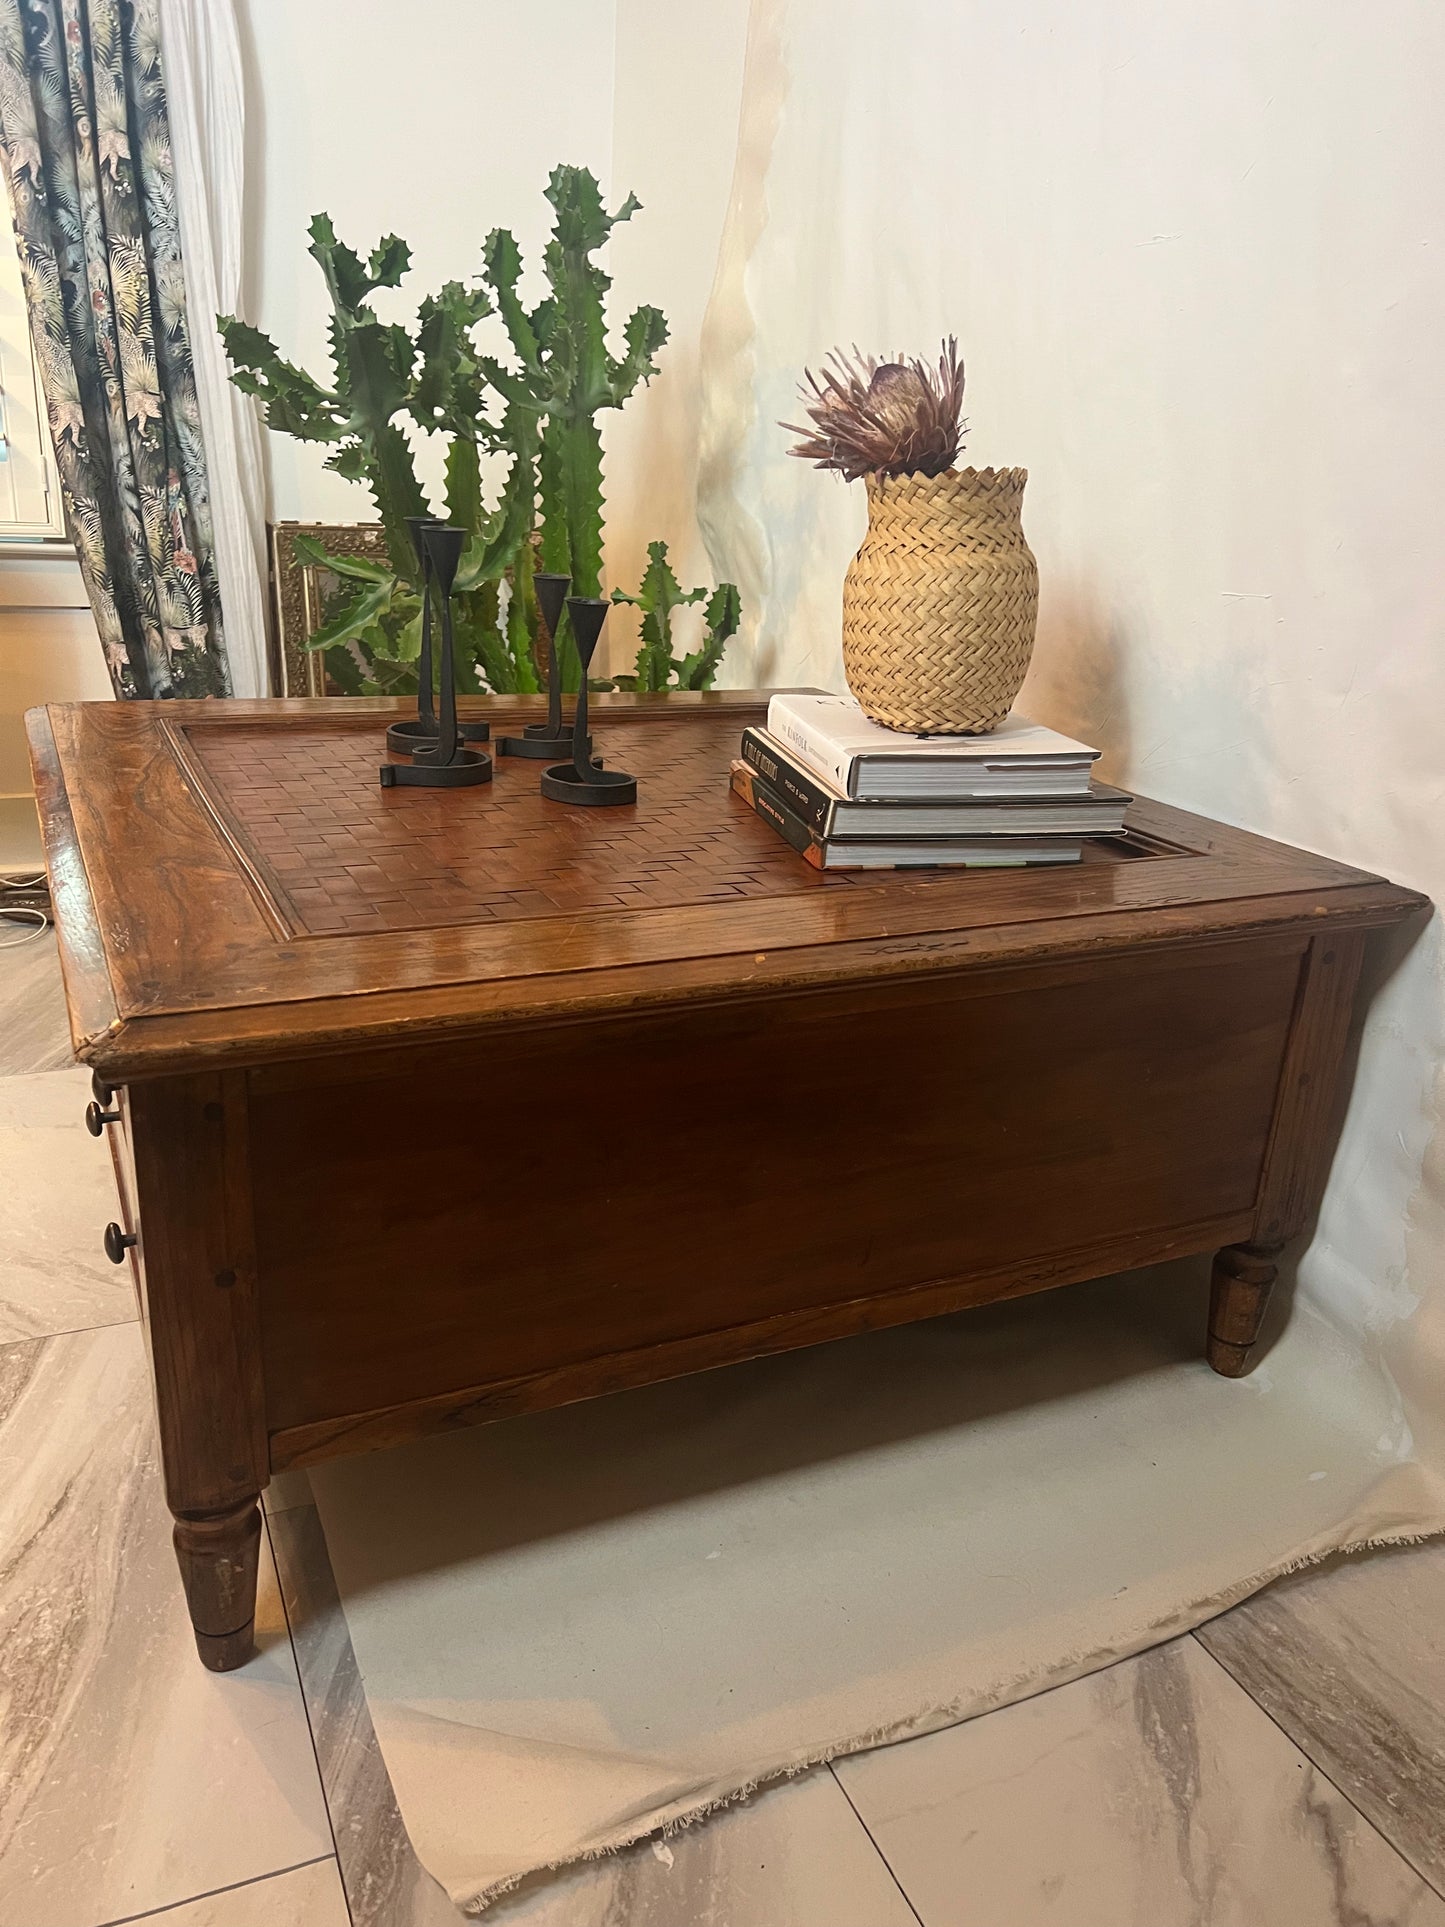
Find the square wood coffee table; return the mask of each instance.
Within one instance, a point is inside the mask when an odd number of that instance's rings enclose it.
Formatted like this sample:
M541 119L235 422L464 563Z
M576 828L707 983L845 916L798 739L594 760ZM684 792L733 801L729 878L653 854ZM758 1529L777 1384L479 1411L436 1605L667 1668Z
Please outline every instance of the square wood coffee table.
M380 787L383 728L405 705L358 701L101 704L33 712L30 727L75 1049L96 1076L94 1127L111 1133L121 1198L112 1254L133 1263L153 1368L164 1470L182 1576L203 1661L226 1670L250 1653L261 1492L273 1470L1199 1251L1217 1251L1207 1352L1216 1371L1243 1372L1282 1245L1309 1225L1322 1185L1365 935L1422 908L1422 898L1356 870L1147 802L1078 866L1027 871L818 874L728 792L728 761L765 697L712 694L598 702L598 750L641 781L635 808L581 812L540 798L535 763L500 761L491 786L450 792ZM536 699L470 704L500 725L537 717Z

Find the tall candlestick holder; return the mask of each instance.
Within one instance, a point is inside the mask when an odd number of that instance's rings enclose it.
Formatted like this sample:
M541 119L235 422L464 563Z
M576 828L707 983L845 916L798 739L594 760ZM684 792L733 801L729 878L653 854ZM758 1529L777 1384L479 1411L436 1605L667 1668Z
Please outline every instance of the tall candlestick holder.
M604 768L591 758L588 731L588 673L609 605L600 599L569 598L566 604L581 665L581 678L573 720L571 762L550 767L541 775L540 786L543 796L573 806L603 807L633 804L637 799L637 781L632 775Z
M548 639L547 662L548 715L545 722L525 725L520 734L501 737L498 742L499 754L542 760L568 757L572 752L573 728L564 722L562 712L562 695L558 632L570 582L569 575L538 573L533 579L537 603Z
M492 758L484 752L464 748L457 719L451 592L467 531L431 521L421 531L430 579L441 599L440 689L436 741L414 747L412 764L383 764L378 775L382 786L459 787L492 781Z
M421 641L418 662L418 717L390 725L386 733L387 748L395 752L410 754L435 745L439 732L433 693L432 609L434 580L432 565L424 537L427 528L447 526L440 517L407 517L406 522L422 577ZM459 723L457 727L458 735L467 742L486 742L491 735L488 722Z

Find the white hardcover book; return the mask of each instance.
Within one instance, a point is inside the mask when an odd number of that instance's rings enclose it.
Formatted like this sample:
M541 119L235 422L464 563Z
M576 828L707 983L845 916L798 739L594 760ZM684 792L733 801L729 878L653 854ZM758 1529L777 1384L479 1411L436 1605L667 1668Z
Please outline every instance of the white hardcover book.
M1087 795L1097 749L1014 715L997 729L982 735L918 735L886 728L871 720L852 697L807 691L774 693L768 706L767 731L853 801L992 795L1066 797Z

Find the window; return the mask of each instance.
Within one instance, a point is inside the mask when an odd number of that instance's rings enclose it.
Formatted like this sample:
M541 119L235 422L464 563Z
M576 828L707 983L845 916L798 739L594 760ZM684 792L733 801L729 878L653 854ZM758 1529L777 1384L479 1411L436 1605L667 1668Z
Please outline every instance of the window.
M0 541L64 539L65 531L59 484L51 447L44 400L32 343L18 255L9 221L0 216Z

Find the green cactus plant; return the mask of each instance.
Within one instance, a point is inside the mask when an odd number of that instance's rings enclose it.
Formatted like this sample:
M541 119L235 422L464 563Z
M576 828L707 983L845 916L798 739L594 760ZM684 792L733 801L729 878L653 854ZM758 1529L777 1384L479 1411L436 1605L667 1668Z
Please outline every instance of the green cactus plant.
M740 600L736 586L726 582L710 593L705 587L683 591L669 561L667 543L659 540L648 545L648 566L636 595L614 589L611 603L635 606L642 611L641 644L633 673L612 677L617 688L652 693L671 687L693 690L710 688L728 641L740 625ZM676 659L672 652L672 618L676 609L704 601L704 636L701 648Z
M260 399L268 427L334 445L326 466L369 487L383 528L391 568L332 556L319 544L302 538L296 552L340 582L309 645L325 652L329 673L349 693L393 693L415 689L420 630L420 583L406 518L429 513L402 421L450 437L444 471L447 518L468 530L469 542L455 604L460 688L534 691L538 686L530 638L498 628L501 583L529 573L538 426L531 406L509 410L497 424L489 411L492 397L471 332L493 309L485 285L450 282L419 305L416 332L378 320L369 302L376 289L398 287L410 264L409 247L395 235L383 238L366 262L338 238L324 213L310 224L311 254L322 270L331 300L331 388L283 359L267 335L232 317L217 318L237 386ZM512 467L498 503L488 510L481 488L481 455L499 449L512 452Z
M550 176L545 194L555 217L542 262L550 293L529 312L517 293L523 261L513 233L499 228L490 233L484 248L484 274L519 368L507 371L492 361L487 372L502 392L525 394L543 416L539 454L540 522L539 561L544 570L570 576L574 595L594 597L601 593L603 514L601 433L597 417L603 408L619 408L656 370L656 355L668 337L666 319L656 307L640 305L624 325L625 354L615 357L607 347L605 301L612 280L594 257L616 226L630 219L641 205L630 195L612 215L607 212L596 179L585 169L559 165ZM564 688L575 689L580 672L565 624L558 642Z
M267 425L298 437L335 445L325 465L349 479L365 481L374 496L395 573L409 581L414 572L404 518L428 513L407 441L394 418L410 404L416 349L410 334L401 325L381 323L368 303L376 289L397 287L410 265L410 249L396 235L383 238L366 262L337 238L329 216L322 212L310 223L311 255L321 268L331 300L330 346L335 386L329 389L281 357L266 334L230 316L217 321L238 387L262 400Z
M259 399L269 428L333 446L326 466L369 487L384 529L390 567L331 556L317 543L298 541L298 553L338 581L311 646L325 651L329 673L349 693L391 693L415 689L420 630L420 584L405 518L429 513L403 423L446 437L445 514L469 533L455 587L459 687L505 692L539 687L539 622L531 583L535 567L568 574L575 595L601 594L603 511L600 410L619 407L653 374L668 325L656 307L640 305L625 323L621 356L608 349L605 305L611 279L594 258L616 226L639 210L632 195L609 215L594 177L585 169L559 166L546 185L554 223L542 260L549 293L530 311L519 296L522 256L512 232L498 227L486 239L479 282L450 282L419 305L415 331L379 319L370 303L376 290L398 287L411 262L407 243L387 235L365 260L338 239L328 215L314 217L309 251L324 275L332 306L330 387L283 359L266 334L232 317L217 318L237 386ZM670 643L645 646L647 682L618 677L625 686L662 687L674 672L690 687L707 687L737 620L737 591L725 583L708 602L708 641L698 654L673 661ZM707 592L669 589L651 567L638 592L646 626L658 597L699 601ZM490 508L483 495L483 455L509 455L508 477ZM512 350L506 361L479 348L475 331L495 314ZM575 691L580 669L565 625L557 643L565 688Z

